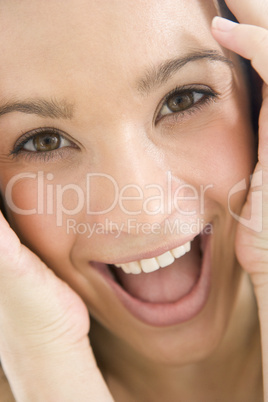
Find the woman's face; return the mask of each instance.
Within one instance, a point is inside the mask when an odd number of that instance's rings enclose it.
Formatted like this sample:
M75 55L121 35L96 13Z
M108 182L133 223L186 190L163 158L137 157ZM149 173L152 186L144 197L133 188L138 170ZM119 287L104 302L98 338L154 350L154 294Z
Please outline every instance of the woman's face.
M233 194L228 208L228 197L236 184L249 176L254 164L253 136L246 90L238 62L216 43L210 32L211 19L216 13L213 3L194 0L129 1L123 0L61 1L39 2L32 0L21 2L10 0L1 6L0 84L1 188L9 221L22 240L83 297L92 315L109 331L148 358L187 362L211 353L222 337L231 313L240 277L234 251L235 220L229 210L238 214L246 193ZM128 274L121 269L106 265L134 262L131 267L137 270L142 259L152 259L141 266L156 268L157 257L194 239L191 251L168 266L150 273ZM162 258L166 262L173 257L171 251ZM199 235L205 226L206 235Z

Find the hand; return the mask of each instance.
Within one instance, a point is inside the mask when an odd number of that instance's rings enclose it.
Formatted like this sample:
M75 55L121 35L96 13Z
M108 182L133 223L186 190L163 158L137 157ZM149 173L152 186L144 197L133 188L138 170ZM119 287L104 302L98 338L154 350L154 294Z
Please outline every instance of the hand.
M251 64L263 80L263 100L259 120L259 140L258 161L253 176L253 178L246 202L242 210L241 217L241 221L252 218L250 228L242 223L238 225L236 244L236 250L238 259L245 270L250 274L255 287L261 286L265 281L268 285L268 29L268 1L245 0L242 2L238 0L226 0L228 6L233 13L242 24L236 24L227 20L216 18L213 22L212 32L215 38L220 44L246 58L251 60ZM257 190L262 192L262 204L251 202ZM254 24L259 25L246 25L243 23Z
M112 399L99 372L89 344L89 315L86 307L78 295L62 281L33 253L21 244L18 238L0 212L0 352L1 362L17 401L72 401L76 399L80 401L96 400L101 401L111 401Z
M259 138L258 161L256 165L246 202L242 209L236 237L236 254L241 265L250 275L254 288L258 306L261 331L263 370L264 394L264 401L268 402L268 29L268 0L225 0L228 6L240 23L237 24L217 18L213 20L212 32L216 40L223 46L251 61L252 66L263 80L263 97L259 120ZM257 190L262 197L262 204L253 202ZM242 223L251 216L251 228Z

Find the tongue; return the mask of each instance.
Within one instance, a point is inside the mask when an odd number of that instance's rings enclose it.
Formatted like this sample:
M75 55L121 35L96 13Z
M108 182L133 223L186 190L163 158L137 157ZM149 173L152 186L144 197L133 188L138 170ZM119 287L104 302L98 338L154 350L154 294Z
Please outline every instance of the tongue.
M121 269L117 268L115 270L116 277L124 289L132 296L146 302L161 303L175 302L184 296L189 293L198 280L200 274L201 260L199 243L199 239L195 239L192 245L191 251L184 256L174 261L174 263L167 267L163 268L151 273L142 273L137 275L131 274L125 274Z

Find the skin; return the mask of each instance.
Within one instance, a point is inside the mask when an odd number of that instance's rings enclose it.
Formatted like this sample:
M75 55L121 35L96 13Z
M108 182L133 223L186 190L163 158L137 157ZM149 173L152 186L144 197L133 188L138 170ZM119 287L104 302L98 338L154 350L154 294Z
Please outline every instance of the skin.
M154 400L204 400L261 400L262 387L259 326L255 296L264 322L266 317L266 274L263 262L267 261L267 231L257 233L237 223L229 213L227 202L229 192L235 185L253 172L256 162L256 155L246 80L237 57L217 42L248 58L252 56L242 39L234 41L231 33L222 34L216 29L211 33L211 20L217 12L212 2L186 1L137 2L133 5L125 1L96 1L69 1L68 7L60 1L42 4L29 0L21 4L11 1L4 5L1 15L1 60L0 72L1 102L40 97L63 100L75 110L72 118L53 118L18 112L7 113L0 118L0 134L3 138L0 158L2 195L14 174L43 171L46 176L53 173L53 180L45 180L45 184L64 185L76 182L84 191L86 173L105 173L111 175L121 188L131 182L143 188L151 182L165 188L166 172L172 171L174 183L187 183L194 187L213 185L206 194L204 214L200 212L198 201L194 201L190 206L198 211L194 216L183 216L186 223L203 219L206 223L213 222L212 251L212 280L211 291L206 305L196 317L182 324L160 328L144 324L132 316L121 304L98 272L91 269L93 262L116 263L128 258L180 240L164 233L148 235L124 232L118 240L111 232L104 235L94 233L90 239L77 233L66 234L67 216L63 216L62 226L57 226L57 213L25 216L14 213L4 198L5 210L11 226L25 245L41 258L52 271L44 267L31 251L20 245L15 235L3 219L0 246L2 258L1 284L2 290L1 324L4 329L0 341L0 352L6 374L18 398L36 396L31 374L37 377L37 384L48 393L46 369L61 387L57 395L62 398L62 388L70 395L67 379L73 376L73 366L79 362L86 379L97 379L72 387L81 392L80 400L86 400L94 387L101 393L98 400L113 400L94 363L87 336L89 324L86 306L92 316L90 334L91 344L112 397L117 401ZM157 122L154 117L164 96L177 86L197 84L212 88L219 94L215 102L208 102L191 114L185 114L177 119L167 115ZM188 53L208 49L216 51L233 62L233 68L226 62L204 59L189 63L152 91L142 94L136 84L151 66ZM52 158L34 156L28 152L10 155L10 151L22 134L39 127L55 127L66 133L72 145L54 153ZM13 187L13 201L21 208L31 209L37 207L36 184L33 180L22 180ZM118 207L106 215L87 215L85 208L75 215L76 223L103 223L107 217L114 222L127 222L129 216ZM110 188L100 180L91 200L93 211L112 202ZM251 193L239 192L232 200L232 210L246 219L251 208ZM163 215L149 215L143 212L135 217L139 223L164 223ZM267 156L259 151L260 159L256 168L263 171L266 184ZM73 192L65 201L65 208L74 209L78 200ZM263 25L261 17L254 14L250 22L241 13L241 22ZM24 317L15 334L10 322L20 316ZM139 210L142 205L137 200L127 205L131 212ZM239 19L239 5L231 0L228 4ZM11 354L26 356L25 363L18 364ZM174 209L168 217L171 221L182 216ZM256 58L256 69L263 78L260 59ZM51 352L51 359L41 350L45 343ZM62 374L55 366L55 361L66 368ZM266 148L265 138L261 137L261 150ZM247 0L247 9L258 9ZM70 353L69 366L66 362L66 350ZM35 317L39 313L42 318L42 326ZM246 27L240 37L245 38L248 32ZM265 108L261 118L265 127ZM261 34L256 27L256 38ZM24 45L18 48L18 40Z

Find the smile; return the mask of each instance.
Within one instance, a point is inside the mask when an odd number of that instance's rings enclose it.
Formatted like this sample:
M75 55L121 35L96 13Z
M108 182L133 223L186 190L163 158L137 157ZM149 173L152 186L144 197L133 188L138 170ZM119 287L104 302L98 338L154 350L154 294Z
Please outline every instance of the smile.
M147 254L148 258L144 258L116 264L108 264L91 261L92 268L98 271L102 277L109 285L114 295L130 313L140 321L153 326L165 326L176 325L192 319L204 308L210 293L211 271L211 234L199 233L198 235L174 248L167 249L164 253Z
M168 266L172 264L177 259L183 256L191 250L191 240L183 245L166 252L156 257L147 259L143 259L139 261L136 261L124 264L115 264L115 266L122 269L125 273L130 274L128 273L135 274L139 274L142 272L149 273Z

